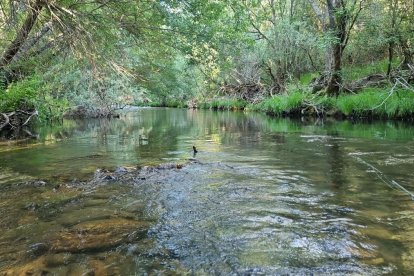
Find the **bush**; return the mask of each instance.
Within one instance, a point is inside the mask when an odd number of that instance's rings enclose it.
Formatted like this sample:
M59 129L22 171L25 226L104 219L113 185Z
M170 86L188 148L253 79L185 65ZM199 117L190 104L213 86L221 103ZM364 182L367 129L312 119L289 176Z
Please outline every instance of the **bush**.
M0 112L10 112L21 109L22 110L26 110L35 109L37 100L38 92L41 86L41 83L39 79L35 77L33 77L11 84L6 90L1 92L0 97Z
M11 112L17 110L38 110L38 119L43 121L55 119L62 116L64 111L68 108L68 101L54 98L49 91L48 87L43 85L39 77L35 76L10 84L6 90L0 93L0 112Z

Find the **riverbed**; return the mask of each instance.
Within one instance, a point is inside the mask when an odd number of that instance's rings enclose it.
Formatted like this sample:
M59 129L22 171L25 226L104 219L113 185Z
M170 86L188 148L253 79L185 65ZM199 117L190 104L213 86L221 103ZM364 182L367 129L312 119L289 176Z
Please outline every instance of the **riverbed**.
M34 132L39 138L20 141L0 141L0 271L10 275L22 273L65 275L78 275L89 273L101 275L182 274L300 274L337 275L350 274L414 274L414 125L402 122L360 122L306 119L273 118L257 113L229 112L159 108L143 108L121 114L120 119L102 120L64 121L62 125L36 128ZM198 153L193 153L192 146L197 147Z

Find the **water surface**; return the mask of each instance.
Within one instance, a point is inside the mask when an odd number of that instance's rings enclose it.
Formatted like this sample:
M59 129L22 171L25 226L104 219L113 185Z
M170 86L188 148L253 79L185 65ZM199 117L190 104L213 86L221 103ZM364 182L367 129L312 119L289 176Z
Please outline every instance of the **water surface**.
M254 113L199 111L179 109L142 109L124 114L119 120L65 121L62 126L38 128L39 139L0 143L0 271L35 272L76 275L89 272L124 275L149 273L264 274L412 274L414 270L414 203L410 193L414 191L414 126L400 122L355 123L316 120L308 121L277 119ZM108 181L91 184L87 182L98 168L114 169L119 166L136 167L171 162L185 164L192 155L193 144L200 150L195 157L199 162L140 182L120 183ZM75 236L87 235L88 231L95 234L96 240L83 240L80 251L68 245Z

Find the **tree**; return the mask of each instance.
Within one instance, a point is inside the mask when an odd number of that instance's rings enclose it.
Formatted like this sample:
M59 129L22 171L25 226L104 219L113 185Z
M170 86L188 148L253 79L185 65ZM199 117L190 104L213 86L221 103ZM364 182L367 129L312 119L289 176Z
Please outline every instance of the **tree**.
M326 67L328 70L328 80L326 86L326 93L329 95L338 95L342 88L342 61L344 51L349 41L350 35L353 28L363 7L364 0L326 0L325 5L321 7L320 3L315 0L309 0L312 8L323 26L323 31L329 36L331 41L327 51Z
M0 45L0 51L3 47L0 62L0 71L14 71L9 68L23 59L29 59L46 50L57 49L64 52L68 51L74 56L85 56L89 59L95 59L101 57L110 59L110 56L104 57L102 55L105 48L115 52L117 43L130 35L135 38L135 43L143 43L150 40L157 40L161 37L164 15L160 4L152 1L126 0L127 1L107 0L90 1L86 0L67 0L63 1L41 0L16 0L12 1L0 0L0 29L11 42L7 44Z
M9 45L5 50L0 60L0 72L3 71L6 66L9 65L12 60L21 48L22 46L27 40L37 20L37 19L45 4L44 0L36 0L34 1L30 1L27 5L27 14L25 19L22 25L16 34L15 38Z

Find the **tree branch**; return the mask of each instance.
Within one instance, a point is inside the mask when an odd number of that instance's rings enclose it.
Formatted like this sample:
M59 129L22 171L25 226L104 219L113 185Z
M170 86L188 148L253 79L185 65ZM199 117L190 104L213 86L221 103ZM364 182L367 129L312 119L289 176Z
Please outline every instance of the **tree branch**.
M42 9L44 4L42 0L37 0L29 6L29 10L26 18L24 22L12 43L8 46L0 60L0 70L9 65L22 46L27 40L29 34L33 28Z

